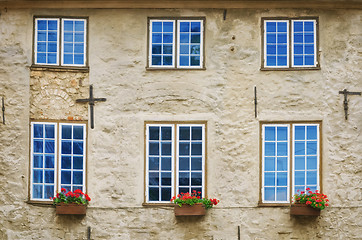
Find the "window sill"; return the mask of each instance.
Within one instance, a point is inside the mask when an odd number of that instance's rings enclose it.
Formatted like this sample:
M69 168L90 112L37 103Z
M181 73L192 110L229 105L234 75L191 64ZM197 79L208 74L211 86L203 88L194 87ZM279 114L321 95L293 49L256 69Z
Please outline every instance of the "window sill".
M149 71L159 71L157 70L166 71L164 70L169 71L186 71L184 70L189 71L196 71L201 70L203 71L207 69L205 67L201 68L163 68L159 67L161 68L150 67L146 67L146 70Z
M30 65L30 70L41 71L46 71L63 72L82 72L87 73L89 72L89 68L88 66L84 67L77 67L61 66L57 66L39 65L32 65L31 67Z
M53 202L51 201L39 201L33 200L29 200L25 202L28 204L38 206L44 207L48 207L53 206Z
M173 207L176 205L172 203L142 203L143 208L144 207L151 208L166 207Z
M289 207L292 205L289 203L263 203L259 202L258 205L258 207Z
M261 66L260 71L304 71L317 70L321 70L321 68L319 67L301 67L297 68L299 67L282 68L270 68L262 67Z

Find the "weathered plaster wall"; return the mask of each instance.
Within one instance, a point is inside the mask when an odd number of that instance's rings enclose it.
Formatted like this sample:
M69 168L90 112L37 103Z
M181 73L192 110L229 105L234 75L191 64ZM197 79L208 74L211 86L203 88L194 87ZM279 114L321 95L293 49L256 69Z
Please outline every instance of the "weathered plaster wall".
M92 227L92 239L236 239L239 225L242 239L359 239L362 235L362 186L361 161L362 97L356 96L349 97L349 121L344 121L343 96L337 93L341 90L361 91L362 35L360 10L228 10L225 22L222 10L116 10L15 10L1 11L0 22L0 93L6 97L6 125L0 125L0 239L86 239L87 226ZM68 119L88 119L86 105L74 104L74 99L88 97L88 84L93 84L95 97L107 97L107 102L95 104L95 129L88 131L88 192L92 199L85 218L56 216L53 207L27 204L29 177L29 118ZM143 207L144 195L144 121L208 120L207 192L209 196L219 198L222 202L201 219L174 219L172 207ZM328 195L332 206L324 211L318 219L291 218L287 207L258 207L259 193L259 123L263 120L323 120L323 158L322 181L324 193ZM206 16L206 70L184 71L149 71L145 69L147 52L147 16ZM321 70L305 71L260 71L261 45L260 18L277 16L319 16ZM30 71L32 47L33 15L89 16L89 49L90 73ZM253 86L258 88L258 118L254 119Z

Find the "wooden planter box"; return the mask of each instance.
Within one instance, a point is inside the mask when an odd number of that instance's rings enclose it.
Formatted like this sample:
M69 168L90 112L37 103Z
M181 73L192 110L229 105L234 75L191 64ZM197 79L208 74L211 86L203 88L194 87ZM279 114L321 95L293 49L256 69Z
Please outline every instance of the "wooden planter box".
M198 203L193 205L185 205L185 204L181 207L177 205L174 208L175 217L176 216L202 216L206 214L206 210L202 203Z
M320 211L322 210L314 208L305 204L292 204L291 207L290 211L290 215L307 216L320 216Z
M62 203L60 203L56 205L56 214L65 215L86 215L86 205L73 203L68 204Z

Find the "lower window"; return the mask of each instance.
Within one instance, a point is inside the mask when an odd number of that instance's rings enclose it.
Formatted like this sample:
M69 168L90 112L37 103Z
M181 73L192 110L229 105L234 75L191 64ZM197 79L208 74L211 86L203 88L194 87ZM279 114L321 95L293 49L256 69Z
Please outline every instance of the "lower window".
M320 189L320 123L301 123L290 123L274 124L272 123L262 124L262 186L261 191L262 203L290 203L293 195L298 191L304 191L308 188L315 190Z
M57 190L64 188L68 191L73 191L76 189L80 189L85 192L86 188L85 183L86 139L86 124L45 122L31 122L31 173L30 200L39 200L48 201L50 197L54 196Z
M163 123L146 124L146 202L151 203L160 203L165 202L169 203L172 196L182 193L195 191L200 192L201 197L205 195L205 124L197 124L189 123L185 124Z

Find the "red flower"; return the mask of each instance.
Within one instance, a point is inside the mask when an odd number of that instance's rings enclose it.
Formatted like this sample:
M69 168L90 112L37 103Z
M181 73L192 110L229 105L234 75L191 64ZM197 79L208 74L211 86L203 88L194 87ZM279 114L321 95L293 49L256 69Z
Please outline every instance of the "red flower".
M76 189L75 191L74 189L74 193L83 194L81 190L80 189Z
M85 193L85 197L87 201L91 201L91 198L86 194Z
M61 192L66 192L66 189L65 188L61 188Z

